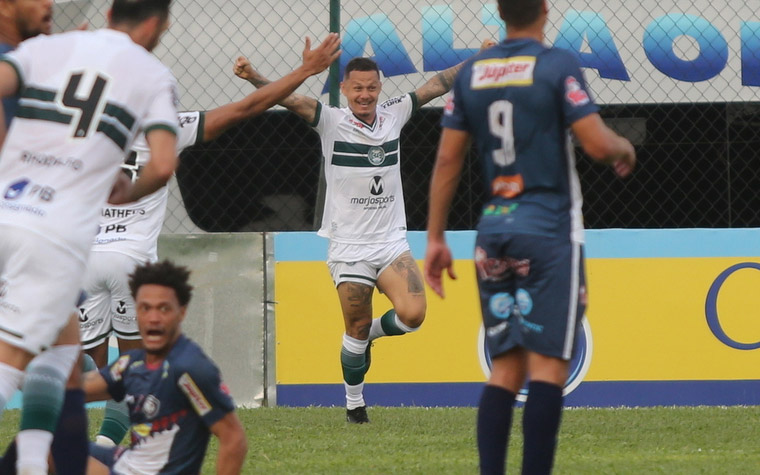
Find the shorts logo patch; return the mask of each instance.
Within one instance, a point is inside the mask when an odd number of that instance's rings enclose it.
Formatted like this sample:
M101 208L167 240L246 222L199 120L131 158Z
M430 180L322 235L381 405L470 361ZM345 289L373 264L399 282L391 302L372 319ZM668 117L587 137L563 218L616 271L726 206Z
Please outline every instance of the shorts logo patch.
M582 89L581 85L576 78L572 76L568 76L565 80L565 97L570 104L576 107L585 105L589 103L590 99L586 91Z
M483 281L501 281L508 278L514 274L521 277L529 276L530 270L530 260L526 259L516 259L507 257L503 258L489 258L485 250L480 247L476 247L474 259L479 278Z
M535 66L536 58L529 56L518 56L510 58L502 58L481 60L474 63L472 67L471 83L470 85L473 90L503 87L508 86L529 86L533 84L533 74Z
M514 307L515 299L511 294L504 292L493 295L489 301L489 308L492 314L497 318L506 319L511 315Z
M533 303L532 298L529 292L523 289L518 289L516 293L516 298L517 306L522 316L526 316L530 314L533 307Z
M122 300L119 300L117 304L116 311L117 314L124 315L126 314L126 302Z
M198 414L198 415L203 416L210 412L213 409L201 391L191 378L189 374L185 373L178 380L180 389L184 392L190 402Z

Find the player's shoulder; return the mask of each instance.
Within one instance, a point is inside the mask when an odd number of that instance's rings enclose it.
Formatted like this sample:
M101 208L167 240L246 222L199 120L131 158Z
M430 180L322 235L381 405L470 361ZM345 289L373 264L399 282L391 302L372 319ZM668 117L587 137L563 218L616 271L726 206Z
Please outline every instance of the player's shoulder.
M205 353L199 345L185 335L181 335L172 349L169 355L171 367L176 374L190 373L193 374L203 374L210 371L215 372L218 370L213 362Z

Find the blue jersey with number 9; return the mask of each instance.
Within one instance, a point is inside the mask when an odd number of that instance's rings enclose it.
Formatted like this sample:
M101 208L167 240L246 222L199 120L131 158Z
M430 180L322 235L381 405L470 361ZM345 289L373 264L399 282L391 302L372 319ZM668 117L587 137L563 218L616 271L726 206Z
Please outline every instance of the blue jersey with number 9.
M576 58L569 51L548 47L532 39L509 39L469 59L456 78L451 97L444 111L443 127L470 132L476 144L488 196L478 227L479 233L495 233L512 232L558 237L567 235L574 241L583 241L583 230L581 212L582 200L568 128L573 122L598 111L588 92Z

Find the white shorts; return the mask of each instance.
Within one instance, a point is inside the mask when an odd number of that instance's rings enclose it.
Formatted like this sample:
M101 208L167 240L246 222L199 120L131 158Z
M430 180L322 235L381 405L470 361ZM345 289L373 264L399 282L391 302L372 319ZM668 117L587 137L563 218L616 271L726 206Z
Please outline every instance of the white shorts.
M36 355L53 344L68 321L79 296L81 283L85 268L84 261L73 253L30 231L10 226L0 225L0 339Z
M343 282L356 282L374 287L380 274L387 268L403 253L411 249L406 238L389 243L371 244L349 244L330 242L328 250L328 257L327 264L336 287Z
M83 284L88 299L79 307L80 336L83 349L89 349L106 342L113 332L118 339L129 340L139 340L140 336L137 327L135 305L128 285L128 276L141 262L133 257L116 252L91 252Z

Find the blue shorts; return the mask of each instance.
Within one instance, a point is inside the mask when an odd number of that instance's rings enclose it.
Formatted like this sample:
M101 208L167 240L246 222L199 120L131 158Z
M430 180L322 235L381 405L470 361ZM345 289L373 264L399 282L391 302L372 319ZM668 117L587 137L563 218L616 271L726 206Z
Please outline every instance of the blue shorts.
M476 239L475 262L488 353L493 357L504 353L518 346L537 353L567 360L571 359L576 333L581 330L581 324L586 305L584 254L582 244L564 240L535 235L506 234L479 234Z

